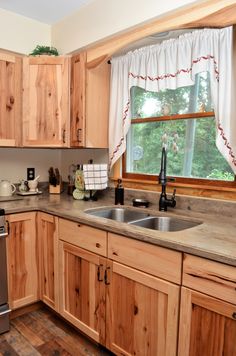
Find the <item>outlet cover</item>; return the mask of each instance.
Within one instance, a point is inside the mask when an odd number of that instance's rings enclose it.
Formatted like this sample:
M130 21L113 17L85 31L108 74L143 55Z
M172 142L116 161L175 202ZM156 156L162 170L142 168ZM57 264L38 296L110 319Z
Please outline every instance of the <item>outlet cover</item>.
M35 177L35 168L27 168L27 182L29 180L33 180Z

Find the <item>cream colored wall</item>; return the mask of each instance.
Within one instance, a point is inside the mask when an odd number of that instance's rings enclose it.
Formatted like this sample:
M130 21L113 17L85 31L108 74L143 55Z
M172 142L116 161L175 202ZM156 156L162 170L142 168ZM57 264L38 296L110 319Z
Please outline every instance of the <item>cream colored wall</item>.
M59 150L47 149L32 149L10 148L0 148L0 180L5 179L12 181L10 182L18 183L20 179L27 179L27 168L31 167L35 168L36 175L40 175L40 181L48 181L48 170L50 166L56 167L60 168L61 162L61 153Z
M69 53L83 47L107 37L157 17L164 13L196 1L188 0L167 0L163 1L151 0L95 0L89 4L70 16L52 26L52 45L56 47L62 53Z
M42 149L0 148L0 180L6 179L17 184L20 179L27 179L27 167L34 167L36 175L40 175L40 181L44 182L48 181L48 170L50 166L59 168L64 181L68 180L69 165L74 164L81 164L88 163L88 159L93 159L94 163L107 163L108 159L107 149L71 149L67 150L55 149Z
M51 28L50 26L14 13L1 9L0 10L0 48L23 54L29 54L38 44L45 45L51 45Z

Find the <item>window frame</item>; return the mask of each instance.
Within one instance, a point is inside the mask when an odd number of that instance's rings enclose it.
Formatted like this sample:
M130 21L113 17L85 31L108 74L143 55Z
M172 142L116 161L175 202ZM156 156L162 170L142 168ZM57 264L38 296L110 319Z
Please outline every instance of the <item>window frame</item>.
M175 183L183 185L192 185L209 187L210 186L216 188L236 188L236 175L234 175L234 181L229 181L195 178L189 178L170 176L167 177L169 181L174 185ZM131 125L141 123L153 122L162 121L172 120L193 119L200 119L206 117L210 117L215 116L214 111L204 112L172 115L156 117L138 118L131 118ZM158 182L158 175L151 175L140 173L130 173L126 171L126 151L122 157L122 178L127 179L133 180L140 181Z

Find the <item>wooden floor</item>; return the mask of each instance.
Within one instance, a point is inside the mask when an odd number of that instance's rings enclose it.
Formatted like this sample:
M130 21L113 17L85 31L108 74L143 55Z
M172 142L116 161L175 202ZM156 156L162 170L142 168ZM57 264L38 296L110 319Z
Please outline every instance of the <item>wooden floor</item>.
M36 356L38 355L57 356L61 355L66 356L101 356L107 356L112 354L94 344L57 316L47 309L40 309L15 318L11 320L11 328L10 332L0 335L0 356Z

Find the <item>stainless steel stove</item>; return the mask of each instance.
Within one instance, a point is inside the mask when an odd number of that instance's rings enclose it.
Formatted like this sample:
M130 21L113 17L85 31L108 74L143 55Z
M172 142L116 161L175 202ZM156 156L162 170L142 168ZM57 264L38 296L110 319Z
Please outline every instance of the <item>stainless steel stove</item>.
M8 234L8 230L7 225L5 218L5 211L2 209L0 209L0 333L5 333L3 332L9 331L10 326L9 323L9 315L10 311L8 303L8 298L7 277L7 271L6 248L6 238Z

